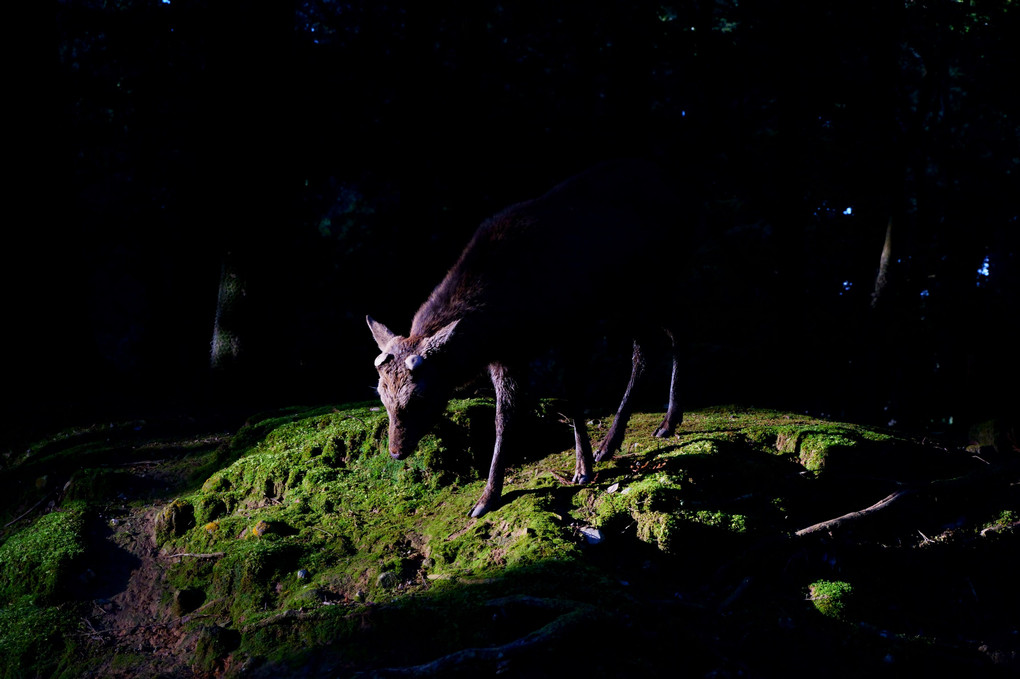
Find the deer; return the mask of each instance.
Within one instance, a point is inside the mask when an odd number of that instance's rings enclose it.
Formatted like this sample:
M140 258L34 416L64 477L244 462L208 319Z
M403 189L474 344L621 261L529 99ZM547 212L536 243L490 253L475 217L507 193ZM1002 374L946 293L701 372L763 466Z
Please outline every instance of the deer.
M374 362L379 375L378 394L388 414L388 450L393 459L406 459L440 417L456 389L487 372L495 392L495 441L486 486L468 516L478 518L500 506L508 448L518 444L513 435L520 417L521 385L529 361L554 349L562 351L565 365L563 381L569 420L574 432L576 461L572 484L589 484L594 478L594 463L609 460L620 449L633 406L633 394L646 369L644 345L653 332L665 331L673 351L667 411L653 435L670 438L684 419L680 399L680 339L674 310L661 301L675 299L668 288L677 277L680 231L676 225L681 207L664 174L650 161L622 160L604 163L567 180L540 197L512 205L482 223L452 267L414 315L408 336L399 335L368 315L366 320L380 352ZM623 329L633 339L630 378L607 434L593 450L587 427L583 399L587 342L605 327Z

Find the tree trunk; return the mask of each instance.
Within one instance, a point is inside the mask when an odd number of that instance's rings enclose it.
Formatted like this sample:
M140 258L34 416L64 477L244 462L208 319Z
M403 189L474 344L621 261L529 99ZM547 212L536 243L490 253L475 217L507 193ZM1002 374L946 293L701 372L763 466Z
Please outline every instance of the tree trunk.
M215 373L223 374L236 367L242 355L241 331L242 301L246 294L244 281L238 269L236 261L231 253L226 253L222 265L211 345L210 366Z
M888 281L888 270L891 257L893 220L891 217L888 222L877 275L873 292L871 298L871 307L876 308Z

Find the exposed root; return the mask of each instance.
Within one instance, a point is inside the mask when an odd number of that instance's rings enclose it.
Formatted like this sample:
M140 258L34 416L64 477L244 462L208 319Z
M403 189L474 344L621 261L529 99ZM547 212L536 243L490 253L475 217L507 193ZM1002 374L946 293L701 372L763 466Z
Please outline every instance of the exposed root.
M519 595L489 601L488 605L494 607L519 605L545 610L562 611L558 617L542 627L522 637L502 645L482 648L468 648L446 655L428 663L406 667L377 669L357 676L368 677L440 676L452 671L470 668L481 675L494 674L516 657L538 646L555 642L578 627L590 624L598 609L591 605L579 602Z

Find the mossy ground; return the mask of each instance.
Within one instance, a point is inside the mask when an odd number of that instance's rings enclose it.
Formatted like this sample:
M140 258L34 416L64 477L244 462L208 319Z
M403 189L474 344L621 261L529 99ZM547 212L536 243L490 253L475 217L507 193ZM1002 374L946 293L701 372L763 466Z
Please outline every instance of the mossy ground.
M1016 671L1020 638L1020 590L1006 564L1018 548L1016 470L1011 459L977 461L967 452L889 432L765 410L730 407L693 411L671 440L650 436L662 414L635 414L619 456L598 466L593 484L573 487L572 434L549 403L529 427L529 449L508 469L504 506L477 520L466 516L482 491L492 438L492 404L478 399L453 402L443 421L409 461L393 461L385 452L386 416L371 404L295 409L256 416L234 434L182 434L142 422L66 432L13 456L6 463L0 551L0 676L340 676L410 666L448 676L550 676L579 671L598 676L653 675L772 676L782 674L851 677L881 674ZM795 530L868 506L904 483L924 487L941 480L945 490L831 532L796 539ZM1002 465L1003 478L972 493L959 481L989 463ZM606 431L609 419L591 419L593 438Z

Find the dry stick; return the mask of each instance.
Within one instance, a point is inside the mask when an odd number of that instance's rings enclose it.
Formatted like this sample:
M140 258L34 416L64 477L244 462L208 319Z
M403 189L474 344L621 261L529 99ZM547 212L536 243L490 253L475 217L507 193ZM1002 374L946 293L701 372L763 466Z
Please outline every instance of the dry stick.
M889 495L878 502L862 510L851 512L842 516L815 524L794 532L797 537L802 537L819 532L833 529L844 523L862 518L868 515L882 510L915 491L911 489L902 489Z
M97 631L87 619L83 619L93 632L79 632L73 633L77 636L88 636L109 634L114 634L131 633L140 630L153 630L163 628L169 628L178 625L185 624L193 620L212 617L217 617L212 614L204 614L200 615L187 615L177 619L162 623L152 623L142 624L126 627L116 627Z
M801 537L834 528L844 523L856 520L887 508L906 496L919 491L925 495L935 492L955 492L982 483L1005 483L1004 478L1016 471L1018 466L1015 462L1003 465L987 465L962 476L953 478L933 481L924 486L898 490L870 507L804 528L795 532L795 536Z
M45 495L34 505L21 515L4 525L3 528L6 528L16 523L30 514L46 500L52 493L52 491Z
M166 556L169 558L188 557L197 558L215 558L225 556L225 552L217 552L215 553L180 553Z

